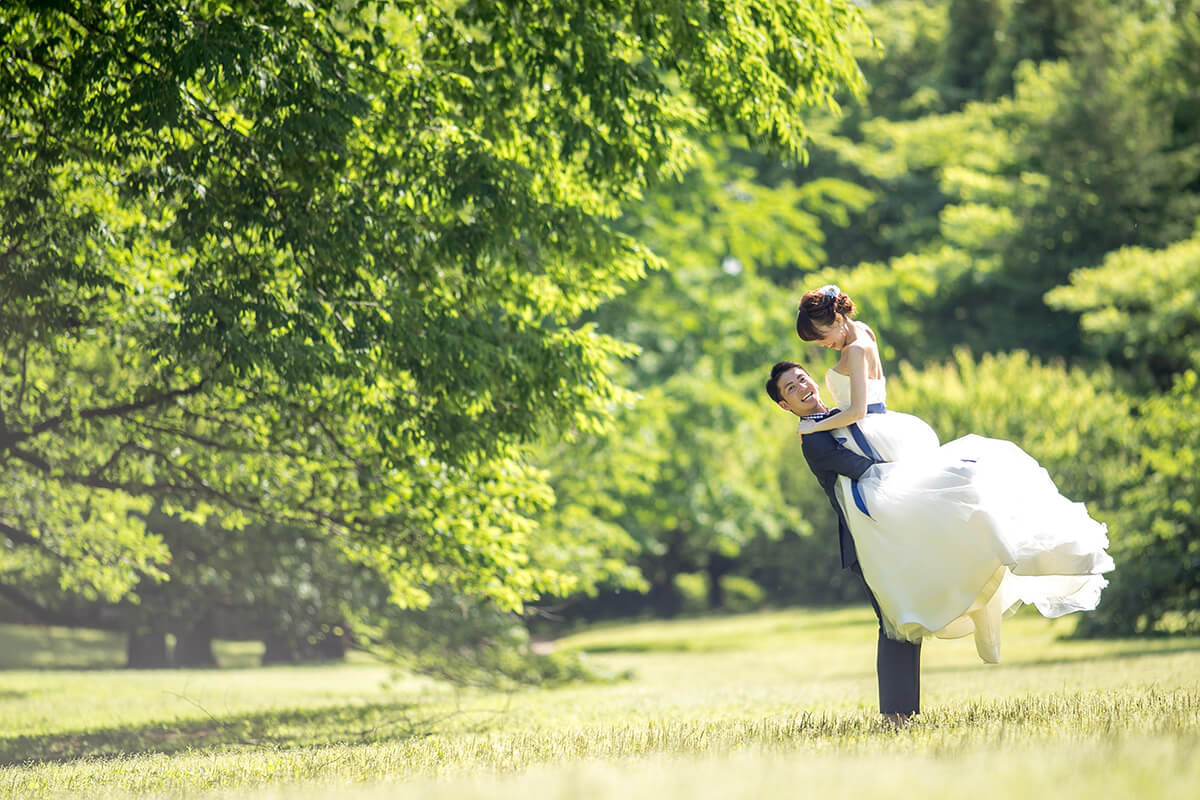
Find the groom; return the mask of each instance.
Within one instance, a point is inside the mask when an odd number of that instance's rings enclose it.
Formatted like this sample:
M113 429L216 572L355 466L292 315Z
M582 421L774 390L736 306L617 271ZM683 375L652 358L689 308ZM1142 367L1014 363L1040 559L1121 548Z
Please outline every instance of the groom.
M837 515L842 567L850 569L862 577L853 539L835 492L838 475L844 475L856 481L875 462L844 447L837 439L857 432L846 428L808 434L802 437L802 450L810 468L825 491ZM877 652L877 671L881 713L891 722L901 724L919 711L920 677L920 644L894 640L885 636L879 607L867 584L869 598L880 623ZM784 361L774 364L766 384L767 393L780 407L800 417L830 413L821 400L818 389L808 372L795 362Z

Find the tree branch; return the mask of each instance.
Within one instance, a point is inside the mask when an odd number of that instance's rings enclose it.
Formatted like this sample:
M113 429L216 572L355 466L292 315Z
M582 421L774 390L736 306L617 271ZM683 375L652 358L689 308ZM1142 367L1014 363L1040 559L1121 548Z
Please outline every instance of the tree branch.
M34 547L41 550L61 563L65 563L69 560L60 553L52 549L42 540L25 531L4 523L0 521L0 532L14 544Z
M62 69L56 64L52 64L34 57L27 49L19 49L14 47L8 50L12 53L16 60L23 61L55 74L60 78L64 77Z
M134 421L135 426L169 436L174 436L217 451L247 455L268 452L272 451L228 444L182 429L155 424L143 421ZM294 454L281 451L283 455L298 455L298 453Z
M196 394L202 390L208 379L207 377L187 387L163 392L141 400L113 406L89 408L75 413L65 412L35 424L32 428L26 431L10 431L0 434L0 449L14 449L14 445L60 426L69 419L76 418L88 420L122 415L161 405L175 399Z
M51 464L39 455L16 447L9 447L8 449L11 454L20 460L36 468L43 473L50 473L53 469Z
M0 583L0 596L17 606L32 613L40 623L49 625L72 626L78 625L80 621L77 617L50 609L14 587Z

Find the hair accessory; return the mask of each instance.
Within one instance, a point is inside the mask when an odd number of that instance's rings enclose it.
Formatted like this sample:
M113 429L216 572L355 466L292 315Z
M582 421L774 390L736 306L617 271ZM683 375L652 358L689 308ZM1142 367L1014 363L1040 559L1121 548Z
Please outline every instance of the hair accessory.
M833 284L831 284L823 287L819 290L821 294L835 299L841 295L841 291L839 287Z

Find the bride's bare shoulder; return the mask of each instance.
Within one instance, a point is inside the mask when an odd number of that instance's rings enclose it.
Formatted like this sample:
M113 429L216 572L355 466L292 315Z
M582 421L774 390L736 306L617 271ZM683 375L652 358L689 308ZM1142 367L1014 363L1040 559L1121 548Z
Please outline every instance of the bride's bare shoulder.
M869 352L877 352L878 347L876 335L872 329L864 323L854 322L860 334L850 343L845 348Z
M866 323L855 321L854 323L862 334L853 342L849 345L847 349L853 348L863 353L868 378L879 379L883 377L881 358L880 358L876 334Z

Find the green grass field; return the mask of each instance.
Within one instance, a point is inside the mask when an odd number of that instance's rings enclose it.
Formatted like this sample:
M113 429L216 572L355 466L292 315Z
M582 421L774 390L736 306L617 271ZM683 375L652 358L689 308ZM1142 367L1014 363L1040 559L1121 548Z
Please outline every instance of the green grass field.
M745 616L597 628L560 641L559 646L583 649L600 668L624 678L608 683L506 693L459 690L364 661L338 666L143 672L106 669L10 669L0 673L0 797L211 797L480 798L726 798L821 797L848 792L894 797L1108 797L1173 798L1194 796L1200 786L1200 639L1062 641L1072 620L1047 621L1024 613L1007 623L1004 664L981 665L969 640L929 642L924 649L923 716L900 732L885 727L874 712L874 618L864 609L771 612ZM47 665L45 652L27 640L18 658L10 645L19 632L5 629L5 662ZM60 653L76 652L75 666L105 665L103 641L72 649L60 633ZM248 658L243 645L224 649L222 663L238 664Z

